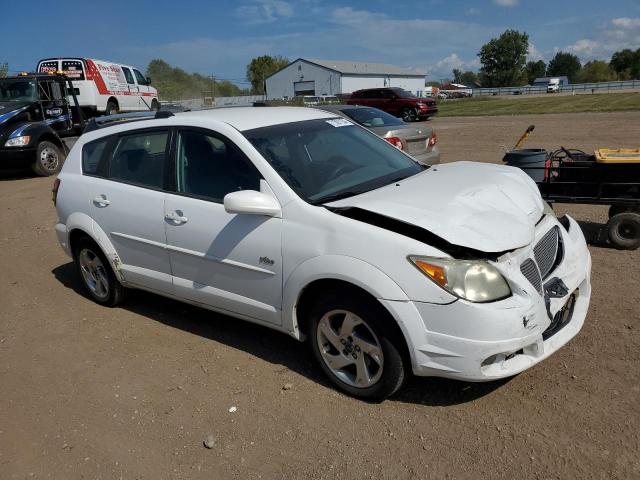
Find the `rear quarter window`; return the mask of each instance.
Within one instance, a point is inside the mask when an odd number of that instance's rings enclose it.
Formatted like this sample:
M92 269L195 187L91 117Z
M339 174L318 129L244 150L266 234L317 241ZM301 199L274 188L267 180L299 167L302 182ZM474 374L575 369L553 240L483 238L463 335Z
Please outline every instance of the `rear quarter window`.
M82 153L82 166L83 174L99 176L99 169L100 161L103 155L109 138L104 138L86 144L83 146Z

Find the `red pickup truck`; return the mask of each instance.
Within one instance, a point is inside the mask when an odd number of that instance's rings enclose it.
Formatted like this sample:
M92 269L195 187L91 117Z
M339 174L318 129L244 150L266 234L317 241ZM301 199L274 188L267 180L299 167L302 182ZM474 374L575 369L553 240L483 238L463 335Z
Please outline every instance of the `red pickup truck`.
M427 120L436 114L438 110L435 100L429 97L423 98L417 97L411 93L401 88L375 88L355 91L347 101L348 105L358 105L378 108L390 114L401 118L406 122L422 120Z

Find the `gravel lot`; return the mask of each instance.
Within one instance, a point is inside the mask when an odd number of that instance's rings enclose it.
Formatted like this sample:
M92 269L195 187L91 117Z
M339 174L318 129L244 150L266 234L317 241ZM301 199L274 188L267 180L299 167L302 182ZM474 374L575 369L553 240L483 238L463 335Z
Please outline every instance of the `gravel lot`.
M270 330L146 293L136 293L123 308L101 308L82 295L70 262L57 244L53 227L56 217L50 198L52 179L5 176L0 179L0 305L0 478L39 478L204 478L402 478L640 478L640 252L610 250L597 234L606 217L605 207L559 207L583 221L593 242L593 297L587 321L579 336L542 364L508 381L476 385L437 379L413 379L398 395L381 404L364 403L339 394L328 385L303 344ZM553 148L562 145L590 150L598 146L638 147L640 112L631 113L435 119L444 161L467 159L494 162L502 157L501 145L512 145L530 122L538 126L527 145ZM216 438L210 450L202 445L210 433Z

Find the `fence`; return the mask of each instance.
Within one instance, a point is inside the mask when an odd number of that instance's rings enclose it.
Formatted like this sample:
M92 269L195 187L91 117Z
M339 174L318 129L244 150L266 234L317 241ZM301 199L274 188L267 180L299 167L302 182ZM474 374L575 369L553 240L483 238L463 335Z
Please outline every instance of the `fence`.
M626 81L620 81L589 83L564 85L560 87L560 93L605 93L612 91L640 89L640 80L630 80ZM502 87L498 88L479 88L473 89L473 96L502 95L506 95L518 93L523 94L539 94L546 93L547 89L546 85L541 86Z

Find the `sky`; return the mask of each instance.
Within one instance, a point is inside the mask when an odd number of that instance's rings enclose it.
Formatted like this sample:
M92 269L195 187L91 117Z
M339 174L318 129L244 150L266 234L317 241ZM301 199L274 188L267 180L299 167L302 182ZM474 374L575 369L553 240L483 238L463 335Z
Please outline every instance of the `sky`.
M529 59L549 61L558 50L573 52L584 62L593 59L609 59L612 53L623 48L640 48L640 0L479 0L373 0L345 2L330 0L255 0L222 1L206 0L155 1L113 0L106 2L80 1L0 0L3 38L0 42L0 63L8 62L11 71L33 70L39 58L54 56L76 56L96 58L134 65L144 70L151 59L161 58L190 72L197 72L246 86L246 65L253 57L265 54L282 55L291 60L298 58L361 61L393 64L426 72L428 81L450 78L452 68L476 70L480 67L477 54L482 45L508 28L524 31L530 35Z

